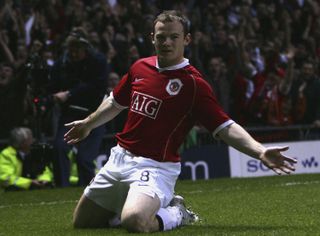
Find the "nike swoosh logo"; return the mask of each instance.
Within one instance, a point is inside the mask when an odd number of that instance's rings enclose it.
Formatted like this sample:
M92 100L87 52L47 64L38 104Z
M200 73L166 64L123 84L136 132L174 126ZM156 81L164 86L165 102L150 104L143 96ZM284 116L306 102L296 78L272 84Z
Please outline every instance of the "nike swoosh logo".
M143 80L145 78L135 78L135 82L137 82Z

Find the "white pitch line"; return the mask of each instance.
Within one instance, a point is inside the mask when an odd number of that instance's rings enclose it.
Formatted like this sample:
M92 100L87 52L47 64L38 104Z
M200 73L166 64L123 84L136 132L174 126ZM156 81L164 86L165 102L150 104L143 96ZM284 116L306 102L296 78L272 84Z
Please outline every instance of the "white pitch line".
M296 181L298 182L290 182L277 184L274 186L290 187L288 186L302 185L319 184L320 184L320 181L306 181L302 182ZM240 190L248 189L245 187L233 186L231 187L222 187L214 189L215 188L208 190L211 192L231 191L236 190ZM187 193L189 194L197 194L205 192L205 190L201 190L197 189L199 190L194 190Z
M31 203L25 203L27 204L22 203L18 204L4 205L0 205L0 209L6 208L19 207L37 206L41 206L54 205L59 205L69 203L76 203L79 201L77 200L67 200L65 201L57 201L47 202Z
M283 185L287 186L300 185L316 184L319 184L320 182L320 181L308 181L304 182L290 182L282 184Z
M17 207L36 206L42 206L57 205L69 203L76 203L79 201L77 200L67 200L65 201L53 201L49 202L29 203L25 203L6 205L0 205L0 209L7 208ZM304 182L289 182L280 184L277 186L286 186L303 185L316 184L320 184L320 181L306 181ZM241 188L239 187L230 187L232 188L213 189L210 190L220 192L218 191L232 190L236 190ZM196 190L188 192L188 194L198 194L203 192L203 190Z

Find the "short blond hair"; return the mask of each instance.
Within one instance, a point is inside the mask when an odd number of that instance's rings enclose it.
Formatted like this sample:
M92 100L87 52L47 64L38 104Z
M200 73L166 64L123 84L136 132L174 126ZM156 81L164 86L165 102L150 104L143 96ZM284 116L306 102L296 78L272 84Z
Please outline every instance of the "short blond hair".
M165 10L157 16L155 20L154 19L153 30L154 30L156 23L159 22L165 23L166 22L172 22L177 21L181 23L183 27L184 33L184 35L187 35L189 33L190 29L190 22L187 17L180 12L181 11L173 10Z

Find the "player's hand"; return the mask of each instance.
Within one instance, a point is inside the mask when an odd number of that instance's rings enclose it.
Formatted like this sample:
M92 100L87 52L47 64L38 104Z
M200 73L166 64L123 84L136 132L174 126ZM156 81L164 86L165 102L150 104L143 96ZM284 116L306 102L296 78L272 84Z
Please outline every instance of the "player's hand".
M65 124L66 127L70 127L70 128L64 136L64 140L69 144L74 144L82 140L88 136L91 130L86 124L85 120L77 120L79 121L74 121L70 123Z
M294 163L295 165L298 161L294 158L289 157L282 154L281 152L286 151L290 148L288 147L270 147L265 150L265 152L261 154L259 158L262 162L265 165L276 173L280 175L284 173L289 174L295 170Z

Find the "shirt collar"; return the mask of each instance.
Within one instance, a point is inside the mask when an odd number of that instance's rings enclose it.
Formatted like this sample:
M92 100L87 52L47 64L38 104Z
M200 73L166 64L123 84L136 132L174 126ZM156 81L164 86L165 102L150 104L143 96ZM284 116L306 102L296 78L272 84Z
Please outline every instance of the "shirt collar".
M176 65L171 66L162 68L160 68L158 63L158 59L156 57L156 67L160 73L161 72L168 70L175 70L180 69L188 65L189 65L189 59L185 58L184 59L182 62Z

